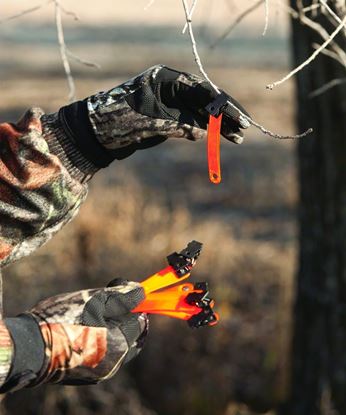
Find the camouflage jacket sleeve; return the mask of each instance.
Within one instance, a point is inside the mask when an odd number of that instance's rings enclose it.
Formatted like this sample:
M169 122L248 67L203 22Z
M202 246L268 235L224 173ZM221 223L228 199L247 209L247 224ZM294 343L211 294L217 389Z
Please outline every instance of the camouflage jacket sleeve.
M63 225L71 220L77 212L87 193L87 176L74 166L67 164L63 156L63 151L55 137L50 132L49 126L42 128L41 118L44 113L39 109L32 109L27 112L17 124L0 123L0 268L30 253L52 237Z
M4 384L7 377L10 371L12 360L14 347L8 330L4 322L0 320L0 388Z
M55 117L51 117L49 122L43 122L45 117L41 109L31 109L25 113L21 120L17 124L5 123L0 124L0 268L30 253L52 237L61 227L72 219L76 214L87 193L87 181L91 177L92 169L82 169L87 164L71 145L64 145L64 135L59 129L54 129ZM4 323L0 319L0 387L4 382L10 369L13 353L13 345L8 331Z

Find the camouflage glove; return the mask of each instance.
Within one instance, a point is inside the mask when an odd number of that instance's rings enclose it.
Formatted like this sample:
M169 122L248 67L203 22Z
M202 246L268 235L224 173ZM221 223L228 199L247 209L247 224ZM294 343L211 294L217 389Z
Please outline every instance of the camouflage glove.
M64 136L69 136L69 143L73 142L87 161L98 168L107 166L113 160L127 157L137 150L150 147L160 143L171 137L179 137L195 140L205 138L209 115L205 107L214 100L217 94L208 83L198 76L173 70L161 65L157 65L125 83L106 92L101 92L82 101L77 102L61 109L58 114L53 114L42 117L42 123L48 134L54 134L60 141L64 141ZM229 105L223 111L223 119L221 131L223 136L234 143L241 143L243 139L240 129L249 127L249 121ZM229 100L235 104L244 114L249 115L230 95ZM65 141L66 153L71 152Z
M25 386L34 386L46 382L76 385L94 384L111 377L116 373L123 363L127 362L139 353L143 345L148 329L148 320L146 314L134 314L129 312L144 298L144 291L137 282L120 282L115 279L115 286L99 289L93 289L59 295L42 301L29 312L14 318L5 319L5 322L14 343L15 351L11 371L1 391L13 390Z

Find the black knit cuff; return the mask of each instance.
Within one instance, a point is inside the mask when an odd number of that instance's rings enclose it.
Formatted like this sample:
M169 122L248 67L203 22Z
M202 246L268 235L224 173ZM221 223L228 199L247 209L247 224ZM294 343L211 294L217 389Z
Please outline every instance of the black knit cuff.
M82 182L89 180L99 169L99 168L83 155L76 143L72 134L67 134L59 118L59 113L52 113L54 114L42 115L41 120L43 131L43 135L49 147L51 153L57 156L63 165L73 177Z
M45 346L39 326L35 319L30 314L23 314L13 318L8 318L4 320L13 342L14 348L14 354L11 369L5 383L1 388L1 393L14 390L28 386L35 380L44 363L45 357Z
M130 156L137 150L148 148L165 140L165 138L159 137L148 138L142 143L134 143L124 147L111 150L104 147L97 139L90 121L86 100L75 102L67 106L61 108L58 113L43 115L41 118L44 136L52 153L58 156L62 163L72 176L83 182L91 178L93 174L101 168L107 167L114 159L121 160Z
M112 151L107 149L100 143L96 137L88 115L87 100L75 102L67 106L63 107L59 110L59 119L63 128L64 128L66 134L71 137L79 150L85 158L99 168L106 168L115 158Z

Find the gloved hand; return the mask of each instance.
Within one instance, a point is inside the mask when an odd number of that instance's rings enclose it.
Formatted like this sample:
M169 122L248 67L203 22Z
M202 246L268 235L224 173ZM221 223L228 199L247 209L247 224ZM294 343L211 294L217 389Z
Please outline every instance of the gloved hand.
M115 279L115 286L98 289L93 289L59 295L42 301L29 312L13 318L5 319L5 323L11 335L15 351L11 371L2 391L49 382L76 385L97 383L113 376L123 364L138 354L142 347L148 330L148 320L146 314L134 314L129 312L144 298L144 292L140 284L133 282L120 282Z
M47 132L50 132L61 138L62 134L56 132L59 125L87 160L97 167L105 167L113 160L127 157L137 150L150 147L160 143L171 137L180 137L194 140L205 138L209 115L204 108L214 100L217 94L208 83L198 76L173 70L161 65L157 65L121 85L114 88L107 92L101 92L86 99L62 108L59 113L43 116L42 123ZM224 110L221 132L224 137L235 143L241 143L243 139L240 129L246 128L250 125L247 119L229 105ZM229 95L229 100L235 104L248 117L246 110Z

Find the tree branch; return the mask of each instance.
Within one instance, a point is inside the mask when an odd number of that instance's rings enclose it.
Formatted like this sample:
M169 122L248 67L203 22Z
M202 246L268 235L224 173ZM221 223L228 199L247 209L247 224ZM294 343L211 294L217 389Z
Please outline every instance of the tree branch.
M198 0L194 0L190 10L189 15L190 20L191 20L197 4ZM186 31L188 26L186 22L185 25L182 31L182 34L185 34Z
M319 88L309 94L309 98L314 98L326 92L332 88L339 85L346 83L346 78L336 78L338 79L334 79L326 84L323 85Z
M144 10L147 10L154 4L155 0L149 0L149 1L145 7L144 6Z
M222 35L213 42L210 46L211 49L215 48L216 46L230 34L236 26L250 14L260 6L264 1L265 0L257 0L255 3L238 15L238 16L228 28L224 31Z
M193 31L192 24L192 19L189 12L188 7L186 0L181 0L184 8L186 21L188 27L188 31L191 42L193 55L200 72L216 93L220 94L220 90L218 88L211 80L205 70L202 64L198 51L196 42ZM235 104L228 100L227 103L229 105L239 113L239 119L241 123L245 126L252 125L260 130L265 134L273 138L282 139L291 139L304 137L312 132L312 129L309 129L301 134L293 136L281 135L273 132L267 129L263 126L255 121L250 117L242 112Z
M72 52L66 47L66 55L77 62L85 66L91 67L95 69L101 69L101 66L97 63L85 60L81 58Z
M66 45L64 38L64 34L63 29L61 14L60 0L54 0L55 6L55 17L57 32L58 40L60 51L60 53L69 88L69 99L71 103L76 99L75 94L75 85L70 66L67 54L67 50Z
M336 36L344 27L346 20L346 15L339 25L335 30L323 44L316 50L312 53L312 55L301 64L284 77L278 81L275 82L267 85L266 88L271 90L275 87L283 83L289 79L294 75L299 72L305 67L311 63L330 43Z
M1 20L0 19L0 24L5 22L19 18L27 14L28 14L32 13L40 9L46 5L53 2L55 0L49 0L47 1L42 3L42 4L26 9L21 12L5 18Z
M338 62L345 68L345 66L339 55L335 52L327 48L326 48L322 50L321 51L320 53L331 58L332 59L336 60ZM320 48L320 44L314 43L313 42L312 47L316 50Z
M330 37L329 33L325 30L323 26L306 16L307 15L303 12L304 8L301 8L298 12L281 1L278 2L286 9L294 19L299 19L302 24L307 26L321 36L323 40L327 41ZM330 46L339 57L346 69L346 53L333 39L330 43Z
M60 7L61 9L65 14L70 16L76 21L80 20L78 15L75 12L68 10L60 3Z
M335 20L337 23L342 24L343 24L346 29L346 25L344 20L343 22L340 17L331 9L325 0L320 0L321 3L329 13Z
M263 31L262 36L264 36L266 35L269 23L269 0L265 0L265 23Z

